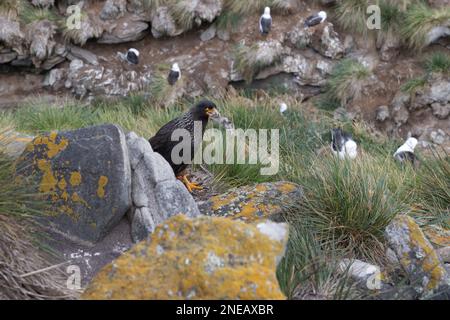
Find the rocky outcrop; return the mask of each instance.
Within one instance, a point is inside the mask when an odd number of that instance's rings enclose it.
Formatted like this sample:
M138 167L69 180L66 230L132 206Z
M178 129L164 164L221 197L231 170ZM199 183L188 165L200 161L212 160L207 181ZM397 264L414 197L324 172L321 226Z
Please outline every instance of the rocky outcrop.
M389 245L395 253L400 264L408 276L411 285L415 290L419 298L450 299L450 276L445 268L441 259L420 228L412 218L407 216L397 216L386 229L385 235Z
M235 220L239 220L247 222L254 222L268 219L277 220L281 220L281 214L288 208L293 206L300 201L303 196L302 188L296 184L288 182L279 182L275 183L265 183L233 189L224 194L212 197L206 202L199 203L199 208L202 213L209 216L228 217Z
M82 242L94 243L102 239L120 220L131 206L131 175L128 157L128 151L124 134L120 128L114 125L105 125L66 132L53 132L35 137L19 160L18 168L21 174L34 177L38 183L38 192L45 194L51 203L51 207L42 219L42 223L72 239Z
M193 198L182 183L176 179L173 170L167 162L160 154L153 152L149 142L145 139L132 132L126 136L132 172L132 198L133 206L130 213L130 217L132 228L132 235L133 241L138 242L146 238L155 230L156 226L173 216L179 214L184 214L189 217L197 217L200 213Z
M102 270L92 281L82 296L82 299L284 299L275 276L277 262L283 257L288 234L286 224L267 223L263 222L255 226L223 218L204 217L193 219L180 215L170 219L156 229L151 238L138 244Z
M149 67L145 66L142 71L136 71L131 68L123 70L124 69L107 68L100 65L95 66L91 65L86 65L80 60L76 59L71 62L65 86L66 88L71 89L75 96L82 98L98 96L127 96L130 92L142 90L151 82L151 72ZM124 62L124 68L127 67L126 62Z

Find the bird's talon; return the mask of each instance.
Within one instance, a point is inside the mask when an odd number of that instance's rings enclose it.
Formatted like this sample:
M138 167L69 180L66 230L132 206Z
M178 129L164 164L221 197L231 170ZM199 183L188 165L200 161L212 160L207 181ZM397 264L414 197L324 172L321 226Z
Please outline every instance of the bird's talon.
M194 192L192 191L195 190L203 190L203 187L202 187L197 183L189 181L188 177L185 175L186 176L177 177L178 179L182 181L190 193Z

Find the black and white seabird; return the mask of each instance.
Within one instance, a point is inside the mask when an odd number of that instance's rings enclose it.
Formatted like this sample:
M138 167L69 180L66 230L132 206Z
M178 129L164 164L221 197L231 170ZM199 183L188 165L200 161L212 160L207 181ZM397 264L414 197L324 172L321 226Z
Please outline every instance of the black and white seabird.
M266 7L264 11L264 13L261 17L259 23L260 33L266 35L270 32L272 24L272 18L270 14L270 8L268 7Z
M279 110L281 114L284 114L288 109L288 107L286 103L282 102L282 104L281 102L279 107L281 108Z
M357 146L356 142L352 139L351 135L345 132L338 128L332 130L332 140L331 147L333 154L338 155L340 159L350 158L351 159L355 159L357 155Z
M414 153L414 150L418 143L417 139L413 137L411 137L407 139L407 140L402 146L398 148L396 152L394 154L394 158L398 161L402 163L409 162L416 165L417 159Z
M307 17L305 21L305 27L307 28L315 26L322 23L326 20L327 16L326 12L325 11L321 11L316 14L308 17Z
M181 72L177 62L173 64L168 76L168 82L170 85L174 85L179 79L181 76Z
M139 51L136 49L132 48L128 50L126 58L127 61L132 64L138 64L139 62Z

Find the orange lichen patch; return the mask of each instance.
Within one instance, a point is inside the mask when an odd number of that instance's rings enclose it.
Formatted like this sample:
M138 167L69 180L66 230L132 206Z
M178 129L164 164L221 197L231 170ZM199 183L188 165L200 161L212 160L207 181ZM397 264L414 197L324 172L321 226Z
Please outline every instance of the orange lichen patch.
M37 162L38 169L42 172L42 179L39 185L39 191L43 193L50 193L56 191L56 189L58 181L54 175L54 174L51 167L51 163L47 160L43 159L39 159Z
M261 233L252 225L223 218L204 217L191 220L182 214L170 219L156 229L151 238L140 243L99 272L82 296L83 299L285 299L280 290L276 277L276 258L282 255L287 238L284 242L273 241Z
M418 224L410 217L406 216L402 216L397 218L401 224L407 228L409 232L409 244L412 251L420 254L421 258L415 255L414 259L419 259L423 270L428 276L428 283L424 283L427 290L432 291L436 289L441 285L444 278L445 278L446 272L436 252L425 236ZM411 257L409 252L405 252L400 260L401 264L407 268L413 264Z
M83 205L88 208L90 208L89 204L82 198L78 195L79 194L75 192L73 193L71 198L74 203L79 203Z
M64 176L63 178L59 180L58 185L58 186L60 190L64 190L65 191L67 187L67 183L65 179L64 180Z
M99 198L104 198L105 196L105 188L108 183L108 178L105 176L101 176L99 179L98 183L97 194Z
M69 181L72 186L79 186L81 184L82 180L82 178L80 172L76 171L75 171L70 174L70 179Z
M289 182L278 182L276 183L265 183L233 189L225 194L212 197L200 210L212 216L221 216L251 222L274 217L282 213L283 207L293 205L302 196L302 192L300 186Z
M33 142L32 143L31 150L33 150L34 146L38 146L42 145L46 147L46 156L48 159L52 159L54 157L62 151L67 147L69 143L67 139L60 137L60 141L56 143L58 136L57 132L52 132L47 136L42 136L35 138Z
M450 231L438 226L429 226L424 228L424 232L428 239L435 245L441 247L449 247L450 245Z

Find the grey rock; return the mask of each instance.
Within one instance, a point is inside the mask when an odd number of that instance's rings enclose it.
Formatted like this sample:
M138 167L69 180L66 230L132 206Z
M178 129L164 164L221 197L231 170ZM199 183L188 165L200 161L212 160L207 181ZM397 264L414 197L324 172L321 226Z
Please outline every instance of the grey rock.
M157 8L152 16L151 30L152 34L155 38L160 38L164 36L168 36L173 37L181 34L184 31L178 27L175 21L170 12L169 7L161 6Z
M33 176L39 183L39 191L48 194L52 208L51 213L40 218L41 222L55 231L74 241L91 244L100 241L124 216L131 206L131 171L128 159L128 152L123 131L116 125L101 125L77 130L58 133L54 132L37 136L29 146L21 158L18 167L20 174Z
M222 29L218 29L217 32L217 36L220 40L225 41L229 41L230 39L230 32L228 30Z
M216 35L216 29L215 25L211 25L208 29L203 32L202 33L200 37L201 41L205 42L213 39Z
M4 16L0 14L0 42L9 47L13 49L20 55L24 55L24 49L25 35L22 33L19 22L11 20Z
M149 142L145 139L136 135L133 131L126 136L129 151L129 155L132 172L132 195L133 207L130 212L129 217L132 224L132 237L134 242L138 242L144 239L152 232L156 226L172 216L178 214L185 214L191 217L197 216L199 213L196 203L183 184L177 180L171 167L167 161L159 154L153 151Z
M101 37L97 41L98 43L109 44L114 44L138 41L144 37L149 26L146 22L140 21L135 21L130 18L122 21L118 21L113 29L109 31L104 32Z
M442 129L438 129L436 130L431 132L430 135L432 142L438 145L442 145L446 141L447 135Z
M191 194L187 190L181 181L177 180L172 180L170 181L160 182L155 189L155 197L162 214L165 220L175 215L180 214L184 214L189 217L195 217L201 214Z
M385 231L385 236L389 246L395 253L402 267L415 291L418 298L424 298L445 299L450 297L450 277L446 270L442 261L437 253L418 225L411 217L404 215L399 215L388 226Z
M93 53L92 52L74 45L69 45L67 49L68 49L69 54L68 55L69 60L74 61L72 60L78 59L86 63L96 66L99 64L97 55Z
M122 16L123 16L124 12L126 12L127 1L125 0L107 0L104 5L100 13L100 18L104 20L109 20L116 19Z
M0 64L3 64L8 63L16 59L17 57L18 56L16 52L7 52L5 53L0 53Z
M327 24L323 29L322 33L320 37L316 36L317 32L315 32L312 38L310 46L324 56L333 59L339 59L343 57L345 50L344 46L340 40L338 34L334 30L333 24Z
M398 56L400 52L401 44L399 37L397 35L390 31L391 32L388 32L386 37L383 42L380 49L380 59L383 61L390 61Z
M64 85L64 81L67 74L66 69L52 69L47 74L44 81L44 86L52 87L52 88L57 90L63 87Z
M445 247L437 249L437 251L441 258L443 262L447 264L450 263L450 245L449 247Z
M402 93L398 93L394 98L392 104L392 117L395 123L398 127L404 124L408 121L409 117L409 112L407 106L408 106L410 101L410 97L408 94Z
M440 103L433 103L431 106L433 111L433 115L439 119L443 120L447 118L450 114L450 103L444 105Z
M131 226L131 234L132 238L135 243L147 238L155 229L157 225L153 220L154 212L151 212L146 206L141 208L137 208L135 211Z
M34 59L33 61L36 66L39 67L42 61L46 59L52 55L56 43L53 38L56 32L56 26L49 21L45 20L33 22L27 26L26 39L29 44L29 53Z
M376 120L382 122L386 121L390 116L389 107L387 106L381 106L377 108L377 111Z

